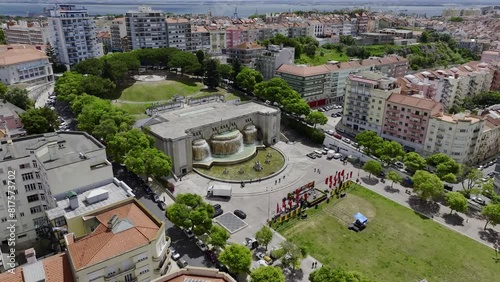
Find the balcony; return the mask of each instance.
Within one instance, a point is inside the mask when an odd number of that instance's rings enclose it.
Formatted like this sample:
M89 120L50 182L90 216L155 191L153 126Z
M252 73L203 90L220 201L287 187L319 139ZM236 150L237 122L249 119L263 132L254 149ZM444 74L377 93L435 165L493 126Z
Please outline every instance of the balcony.
M131 273L132 273L136 270L136 266L137 265L133 264L128 268L124 269L118 268L118 270L114 272L104 276L104 280L107 281L115 281L118 275L119 276L125 275ZM136 280L138 279L136 278L135 278Z
M442 139L445 137L443 135L439 134L435 137L438 139Z

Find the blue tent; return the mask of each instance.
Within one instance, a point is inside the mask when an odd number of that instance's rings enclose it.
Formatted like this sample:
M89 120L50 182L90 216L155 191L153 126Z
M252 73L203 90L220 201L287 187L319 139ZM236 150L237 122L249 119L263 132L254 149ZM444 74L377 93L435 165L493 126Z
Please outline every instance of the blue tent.
M365 216L358 212L358 213L354 215L355 219L361 223L364 224L366 224L368 220L367 219Z

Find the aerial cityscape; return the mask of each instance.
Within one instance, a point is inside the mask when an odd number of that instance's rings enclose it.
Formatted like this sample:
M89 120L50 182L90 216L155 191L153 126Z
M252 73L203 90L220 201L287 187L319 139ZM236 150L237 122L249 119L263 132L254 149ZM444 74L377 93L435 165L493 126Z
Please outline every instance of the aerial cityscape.
M497 281L500 245L500 7L496 1L327 1L274 0L270 1L185 1L85 0L61 2L0 0L0 230L0 282L127 282L140 281L169 282L252 282Z

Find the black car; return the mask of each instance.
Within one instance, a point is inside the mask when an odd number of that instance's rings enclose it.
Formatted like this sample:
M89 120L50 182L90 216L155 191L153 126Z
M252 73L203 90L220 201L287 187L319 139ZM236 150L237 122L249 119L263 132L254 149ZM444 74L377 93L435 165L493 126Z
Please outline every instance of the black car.
M219 204L214 204L213 206L214 210L216 210L221 209L221 205Z
M162 210L165 211L166 209L166 205L163 201L159 201L158 203L158 207Z
M159 197L156 193L152 193L151 197L154 203L155 201L155 203L159 202Z
M143 186L144 191L149 195L151 195L153 192L151 188L147 185Z
M246 218L246 214L242 211L240 210L236 210L235 209L234 214L240 218L240 219L244 219Z
M215 210L213 218L214 218L223 214L223 210L220 208Z
M448 191L453 191L453 186L448 184L444 184L444 189Z

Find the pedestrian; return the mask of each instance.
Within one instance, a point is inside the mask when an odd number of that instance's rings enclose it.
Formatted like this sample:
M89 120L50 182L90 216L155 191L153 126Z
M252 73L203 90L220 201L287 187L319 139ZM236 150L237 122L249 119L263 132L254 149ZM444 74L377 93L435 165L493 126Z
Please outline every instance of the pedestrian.
M314 269L314 263L313 261L311 268L312 269Z
M314 168L314 172L316 172L316 168Z
M279 184L281 181L281 177L279 180Z
M467 217L466 222L467 223L469 223L469 219Z

